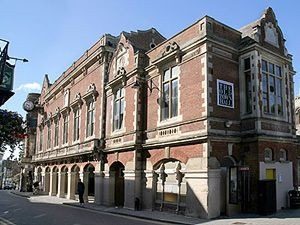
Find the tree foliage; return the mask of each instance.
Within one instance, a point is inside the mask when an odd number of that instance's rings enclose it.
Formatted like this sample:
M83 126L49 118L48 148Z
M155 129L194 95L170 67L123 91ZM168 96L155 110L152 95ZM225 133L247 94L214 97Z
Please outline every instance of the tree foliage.
M26 133L25 127L25 123L22 116L15 112L0 109L0 152L5 152L3 151L9 150L11 154L9 158L12 158L14 152L17 147L21 149L23 148L23 141L25 137Z

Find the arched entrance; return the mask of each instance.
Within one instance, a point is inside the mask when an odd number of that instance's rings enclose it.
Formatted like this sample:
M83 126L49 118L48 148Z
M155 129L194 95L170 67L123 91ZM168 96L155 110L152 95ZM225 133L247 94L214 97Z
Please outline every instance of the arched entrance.
M125 167L121 162L117 161L118 162L114 162L110 167L111 186L113 189L111 190L114 190L113 201L114 205L119 207L123 207L124 205L124 175L123 170L124 172Z
M58 197L66 197L68 190L68 168L65 166L64 165L61 169L59 180L60 180L59 185Z
M67 198L70 199L75 199L75 194L77 194L77 185L79 178L79 174L80 170L79 166L75 164L75 165L72 166L70 174L68 174L69 181L68 184L68 194Z
M53 166L51 177L50 181L51 179L50 195L54 196L57 195L58 189L58 171L59 171L57 166L55 166L54 168Z
M230 156L225 156L221 162L220 161L221 171L221 214L226 215L232 215L238 212L239 211L238 198L238 170L237 163L234 157Z
M42 186L42 169L40 166L37 170L36 180L37 179L36 181L38 181L40 186L41 184Z
M167 211L175 213L181 213L185 211L186 206L185 206L187 190L186 183L184 176L186 165L178 160L174 159L168 159L166 160L162 160L156 164L153 168L153 199L155 199L154 205L154 209L162 211Z
M88 196L94 196L95 192L95 178L94 174L95 168L92 164L87 164L84 168L84 181L86 188L85 186L86 191L85 191Z

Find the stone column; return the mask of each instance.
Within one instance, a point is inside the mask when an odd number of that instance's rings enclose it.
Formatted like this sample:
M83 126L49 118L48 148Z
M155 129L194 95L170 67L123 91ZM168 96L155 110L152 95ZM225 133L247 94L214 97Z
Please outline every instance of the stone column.
M44 181L44 185L45 189L44 190L46 194L49 194L50 188L50 173L49 172L45 172Z
M104 175L103 171L98 172L100 173L95 173L95 203L98 204L103 204L104 200L103 201L104 187L103 189L104 183L104 179L105 173Z
M108 193L108 196L107 194L106 199L108 203L108 205L115 206L115 176L114 171L106 171L105 174L105 178L107 178L106 185L106 193Z
M41 187L43 192L45 192L45 173L43 172L41 172L41 180L40 187Z
M134 209L135 191L135 181L136 177L135 175L135 171L123 171L124 173L124 208L132 209L132 210Z
M50 179L50 190L49 195L51 196L55 196L57 193L57 174L58 176L57 172L51 172Z
M154 177L153 176L153 172L148 170L146 171L145 172L145 176L146 182L145 180L145 185L143 188L143 200L142 205L143 209L145 209L152 210L155 199L153 199L153 192L156 193L156 186L153 186L153 181Z
M88 203L88 188L89 182L88 184L89 178L89 172L82 172L84 173L80 173L80 178L84 184L85 188L83 197L84 201L84 202Z
M75 201L75 191L77 187L76 180L76 176L77 172L69 172L68 175L68 188L67 199L74 199Z
M105 187L104 181L105 177L105 172L104 174L105 168L105 163L104 156L102 155L100 156L99 167L99 171L100 172L96 171L97 166L95 169L94 174L95 184L95 188L94 197L95 197L94 201L97 205L98 204L104 205L105 203L103 195L104 195L105 191L104 187ZM106 195L108 194L107 192Z
M220 216L221 202L221 170L219 169L209 169L208 174L208 181L209 179L208 186L209 190L208 203L209 208L208 213L208 217L211 218L215 218L219 216Z
M59 172L58 175L58 186L57 197L65 197L64 189L66 180L65 181L65 177L66 173L64 172Z
M138 208L139 207L140 209L142 201L141 190L141 171L137 170L131 170L129 171L123 171L124 173L124 208L133 209L135 209L135 201L137 197L139 204Z
M34 181L38 181L38 169L36 166L34 169Z
M187 186L186 205L186 210L185 215L195 217L205 218L209 218L208 211L208 172L204 170L195 170L193 171L186 171L185 176Z

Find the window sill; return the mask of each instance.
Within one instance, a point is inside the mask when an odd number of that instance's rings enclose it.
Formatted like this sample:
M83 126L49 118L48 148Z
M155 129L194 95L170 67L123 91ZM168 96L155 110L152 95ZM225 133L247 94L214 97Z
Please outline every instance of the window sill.
M73 141L72 144L73 145L81 143L80 142L80 140L75 140L77 141Z
M263 116L267 118L269 118L280 121L284 121L285 120L285 116L283 115L279 115L268 113L263 112Z
M276 163L276 161L270 160L264 160L265 163L274 164Z
M90 136L86 137L84 141L91 141L89 140L95 139L95 135Z
M170 118L162 121L158 121L157 123L157 127L159 127L167 125L173 124L177 122L181 122L182 120L182 115L178 115L180 116Z
M64 143L61 147L63 148L68 146L68 142Z
M116 130L115 129L112 133L111 132L112 136L120 134L125 133L125 131L126 131L124 127L123 128Z

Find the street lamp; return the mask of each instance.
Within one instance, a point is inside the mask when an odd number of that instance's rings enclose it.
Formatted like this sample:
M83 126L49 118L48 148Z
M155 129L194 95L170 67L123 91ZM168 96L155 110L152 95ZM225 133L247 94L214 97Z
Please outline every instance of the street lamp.
M141 88L142 84L142 83L146 83L148 89L149 89L151 95L153 93L151 92L155 89L159 91L161 96L157 99L157 103L162 106L167 107L168 105L167 99L166 99L165 95L153 81L152 79L148 79L141 77L137 77L136 81L132 84L131 88L136 89L137 89ZM150 84L147 82L150 81Z
M148 79L140 77L137 77L136 81L135 82L131 87L131 88L135 89L139 89L141 87L141 83L146 83L148 88L150 91L151 94L153 90L153 89L157 89L159 92L160 90L155 84L152 80L153 79ZM150 81L150 84L148 84L148 81Z

